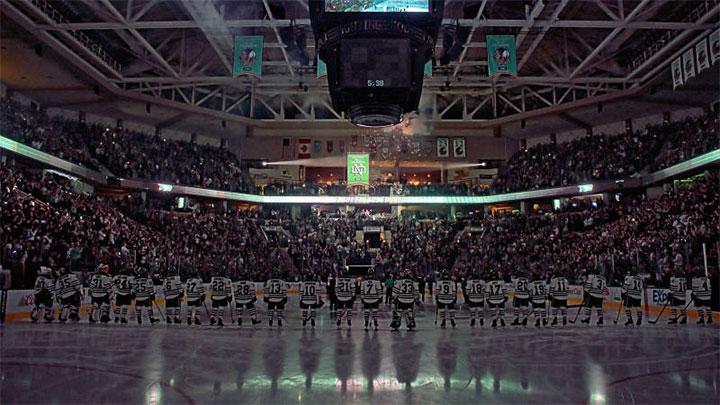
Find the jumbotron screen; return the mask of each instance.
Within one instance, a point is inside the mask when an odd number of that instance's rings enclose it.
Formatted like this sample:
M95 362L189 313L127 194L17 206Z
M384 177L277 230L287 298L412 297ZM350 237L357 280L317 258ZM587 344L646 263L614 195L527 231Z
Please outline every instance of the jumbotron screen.
M386 39L379 41L375 39L354 38L352 39L342 39L341 44L342 54L344 58L341 63L341 86L349 88L401 88L410 86L410 43L408 39Z
M429 12L429 0L325 0L325 11L328 12Z

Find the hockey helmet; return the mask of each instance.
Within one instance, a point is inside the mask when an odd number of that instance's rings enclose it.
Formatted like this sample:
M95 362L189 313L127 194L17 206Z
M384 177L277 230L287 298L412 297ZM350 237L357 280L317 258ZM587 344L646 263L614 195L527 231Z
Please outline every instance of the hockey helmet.
M52 275L52 271L49 267L43 266L41 266L39 272L37 273L41 276L50 276Z
M371 267L368 271L367 273L367 277L370 279L376 278L375 277L375 273L374 268Z
M450 273L447 269L443 269L445 270L442 270L441 277L443 280L449 280L450 278Z

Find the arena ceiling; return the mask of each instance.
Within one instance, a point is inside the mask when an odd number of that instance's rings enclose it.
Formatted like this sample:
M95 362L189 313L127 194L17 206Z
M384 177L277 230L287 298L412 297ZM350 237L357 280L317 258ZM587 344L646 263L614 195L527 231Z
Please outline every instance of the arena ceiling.
M316 78L314 41L308 13L308 0L176 1L154 0L78 0L61 2L45 0L3 0L0 12L73 67L69 69L98 86L93 93L101 100L104 94L129 102L125 108L144 108L148 103L168 111L160 124L170 126L179 124L189 113L268 131L302 127L316 130L349 128L349 124L331 106L325 78ZM710 86L697 82L695 92L681 96L668 92L669 64L689 43L719 27L720 0L696 1L651 0L446 0L442 32L434 52L438 62L451 48L446 38L452 38L456 57L445 65L436 62L432 78L426 80L419 119L433 123L434 128L457 129L496 128L529 120L548 117L575 128L596 124L571 113L595 110L598 103L633 100L658 105L695 106L717 97L717 79L706 79ZM519 74L517 78L488 79L485 37L489 34L516 34ZM233 37L237 35L264 35L265 43L262 77L232 77ZM304 34L306 47L298 49L282 41L288 32ZM81 98L65 101L71 105L84 103ZM627 114L629 106L618 108Z

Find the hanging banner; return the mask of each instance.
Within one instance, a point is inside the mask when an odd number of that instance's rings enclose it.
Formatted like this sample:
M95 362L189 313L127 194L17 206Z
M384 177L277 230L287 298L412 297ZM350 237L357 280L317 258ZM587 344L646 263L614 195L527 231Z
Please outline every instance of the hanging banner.
M353 135L351 138L351 144L353 148L358 146L358 135Z
M432 77L433 68L432 64L432 60L429 60L424 66L424 76L430 78L428 77Z
M339 141L339 149L340 153L344 153L345 149L345 142L346 141L343 140Z
M347 155L347 185L369 185L369 154L361 154L351 153Z
M708 38L709 42L710 54L711 63L717 63L720 58L720 28L710 34Z
M325 62L323 62L317 55L316 60L316 73L318 78L322 77L327 75L327 66Z
M695 51L697 71L698 74L704 70L708 69L710 66L710 62L708 54L708 41L706 37L699 42L695 46Z
M318 154L320 154L322 149L321 146L322 145L321 141L317 140L313 142L313 153Z
M327 153L332 153L334 148L333 147L333 141L326 141L326 147Z
M487 35L488 72L490 77L498 77L502 75L517 75L517 69L515 37L511 35Z
M695 65L695 61L693 49L691 48L684 52L682 56L684 76L684 82L687 83L689 79L696 76Z
M299 139L298 142L298 158L301 159L309 159L311 156L310 146L311 140L309 139Z
M261 76L262 74L263 46L264 36L236 36L234 46L233 76L247 74Z
M437 152L437 157L440 158L445 158L449 157L449 142L448 138L444 137L439 137L436 142Z
M453 138L453 156L456 158L465 158L466 156L465 143L465 138Z
M673 89L683 85L682 66L681 58L677 58L677 59L673 61L671 65L671 69L673 85Z

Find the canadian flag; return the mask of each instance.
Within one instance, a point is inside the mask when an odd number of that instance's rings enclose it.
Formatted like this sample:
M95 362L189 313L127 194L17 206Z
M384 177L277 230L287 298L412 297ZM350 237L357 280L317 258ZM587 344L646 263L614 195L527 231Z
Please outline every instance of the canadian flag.
M298 140L298 158L301 159L307 159L311 157L311 139L307 139L303 138Z

